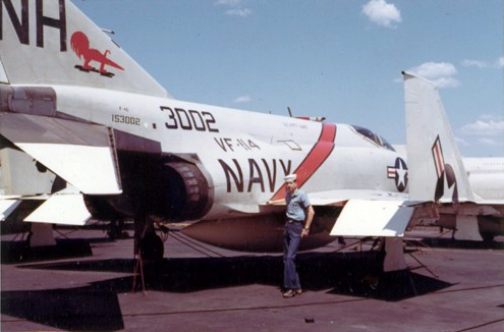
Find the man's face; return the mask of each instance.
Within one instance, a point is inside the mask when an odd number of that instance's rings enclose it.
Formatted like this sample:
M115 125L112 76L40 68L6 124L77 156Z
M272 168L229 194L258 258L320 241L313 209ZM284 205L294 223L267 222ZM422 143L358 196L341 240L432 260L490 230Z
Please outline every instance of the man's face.
M296 189L297 188L297 184L296 181L291 181L293 182L287 182L287 191L292 194Z

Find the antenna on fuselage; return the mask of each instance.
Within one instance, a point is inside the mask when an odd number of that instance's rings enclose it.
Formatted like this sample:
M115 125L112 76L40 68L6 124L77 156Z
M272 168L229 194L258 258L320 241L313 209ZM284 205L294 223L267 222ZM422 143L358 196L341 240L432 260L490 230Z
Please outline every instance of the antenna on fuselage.
M291 109L288 105L287 107L288 111L290 117L293 117Z
M105 28L101 28L102 31L110 36L113 35L115 35L115 31L111 29Z

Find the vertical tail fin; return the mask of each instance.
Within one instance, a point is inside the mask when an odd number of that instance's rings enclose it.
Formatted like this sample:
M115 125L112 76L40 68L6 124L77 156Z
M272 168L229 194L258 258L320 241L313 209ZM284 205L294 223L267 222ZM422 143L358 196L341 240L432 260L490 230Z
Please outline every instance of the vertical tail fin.
M473 201L474 199L467 175L440 97L436 88L431 82L408 73L403 72L405 95L406 129L407 133L407 149L409 172L409 190L411 200L452 202Z
M17 84L38 84L75 85L110 89L164 97L168 96L166 90L118 46L97 26L91 21L72 3L68 0L1 0L0 5L0 81L4 83Z

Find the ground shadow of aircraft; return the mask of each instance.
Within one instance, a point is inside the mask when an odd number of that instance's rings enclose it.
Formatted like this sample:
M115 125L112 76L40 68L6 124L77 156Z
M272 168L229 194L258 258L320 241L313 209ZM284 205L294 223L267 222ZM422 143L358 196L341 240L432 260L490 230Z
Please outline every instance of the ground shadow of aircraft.
M381 252L345 252L321 253L311 252L303 253L298 256L299 273L305 290L314 291L328 290L329 293L373 298L388 301L396 301L438 290L453 285L446 282L409 271L383 273L381 268L383 258ZM145 267L146 289L166 292L187 293L203 290L238 286L251 284L280 285L282 280L282 257L278 255L222 257L175 258L165 259L161 263ZM116 272L125 273L133 271L134 259L109 259L23 265L21 268L59 270ZM94 289L110 290L119 293L132 291L133 276L129 276L92 283Z
M1 291L1 313L41 324L65 330L96 331L108 331L124 329L122 315L116 291L96 290L92 286L79 288L17 291Z
M328 253L308 252L298 255L299 272L305 291L325 291L329 294L352 296L358 298L370 298L385 301L398 301L440 290L452 286L450 283L409 271L386 273L381 272L383 256L378 252L336 252ZM57 328L68 330L119 330L125 328L117 294L132 292L133 275L94 282L85 287L62 289L7 291L1 292L1 313ZM146 290L178 293L189 293L204 290L258 284L276 286L281 284L282 272L282 255L219 257L175 258L165 259L156 265L146 267ZM133 271L134 259L82 260L77 259L73 261L25 264L18 268L77 271L88 271L129 273Z

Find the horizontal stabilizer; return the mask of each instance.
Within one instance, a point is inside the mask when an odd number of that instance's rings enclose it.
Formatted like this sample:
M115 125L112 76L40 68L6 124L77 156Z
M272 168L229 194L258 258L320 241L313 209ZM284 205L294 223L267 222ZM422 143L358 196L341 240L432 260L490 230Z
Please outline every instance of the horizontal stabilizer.
M117 184L110 149L105 147L76 146L61 144L42 144L34 143L32 144L24 143L18 145L21 149L25 151L61 177L80 189L83 193L90 194L119 194L121 191Z
M414 209L403 205L404 201L378 200L374 201L364 200L350 200L345 206L339 216L330 234L332 236L355 236L400 237L404 236L405 230L410 221Z
M80 226L85 224L91 217L91 215L87 209L84 202L83 195L77 194L56 194L52 196L28 216L23 220L26 222L47 223L56 224L73 225Z
M121 189L118 174L117 164L108 127L54 118L34 116L30 115L9 113L3 114L0 123L0 134L53 172L86 194L104 195L121 193Z

